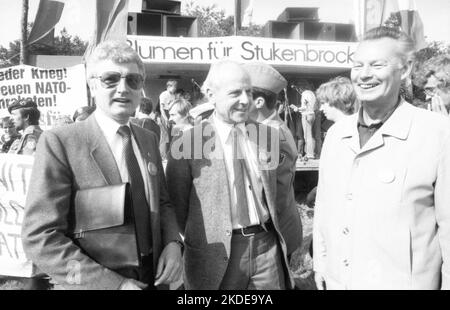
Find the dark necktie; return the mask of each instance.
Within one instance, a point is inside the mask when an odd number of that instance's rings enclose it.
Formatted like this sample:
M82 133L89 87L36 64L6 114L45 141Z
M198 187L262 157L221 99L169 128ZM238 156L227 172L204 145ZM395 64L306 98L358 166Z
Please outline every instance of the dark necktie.
M127 126L122 126L118 129L118 133L122 136L123 144L122 155L125 161L128 172L128 176L129 180L132 198L133 210L137 234L137 236L140 252L145 255L149 254L152 242L150 220L150 214L149 207L146 200L145 187L143 179L137 159L133 151L131 139L131 129Z

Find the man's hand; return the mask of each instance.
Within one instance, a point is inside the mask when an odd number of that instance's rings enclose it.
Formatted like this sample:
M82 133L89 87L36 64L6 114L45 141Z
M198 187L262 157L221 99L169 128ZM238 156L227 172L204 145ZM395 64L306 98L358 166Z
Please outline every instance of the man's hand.
M318 290L325 290L326 288L326 284L325 279L322 273L316 272L315 271L314 277L314 281L315 279L316 286Z
M157 286L161 284L168 284L172 282L176 281L181 277L182 269L182 260L181 249L179 245L175 242L170 242L164 249L159 259L157 269L156 278L154 285Z
M119 290L141 290L146 288L147 286L147 285L139 281L132 279L127 279L120 285Z

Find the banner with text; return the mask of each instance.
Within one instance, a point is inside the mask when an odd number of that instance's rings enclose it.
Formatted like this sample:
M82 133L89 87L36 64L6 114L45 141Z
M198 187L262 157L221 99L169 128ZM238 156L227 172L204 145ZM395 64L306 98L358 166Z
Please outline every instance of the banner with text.
M14 276L19 277L30 277L32 274L32 264L25 256L22 245L21 236L21 229L24 213L24 208L26 195L30 180L33 162L34 158L32 156L0 154L0 275Z
M84 65L77 65L72 67L53 69L44 69L36 67L24 65L20 65L7 68L0 69L0 117L9 115L7 107L19 100L29 98L35 101L41 113L41 125L45 128L52 126L57 118L64 115L72 117L76 109L80 107L88 105L85 71Z
M325 67L350 68L353 61L352 57L357 43L349 42L317 41L312 41L254 37L242 37L238 36L230 37L190 38L143 36L128 36L128 42L138 53L144 62L151 63L211 63L224 58L228 58L241 62L262 61L272 65L310 66L315 67Z

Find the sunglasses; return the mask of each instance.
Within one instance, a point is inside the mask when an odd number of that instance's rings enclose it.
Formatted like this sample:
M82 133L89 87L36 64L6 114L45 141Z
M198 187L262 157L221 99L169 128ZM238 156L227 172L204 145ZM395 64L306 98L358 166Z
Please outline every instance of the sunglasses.
M92 78L96 78L100 80L103 87L106 88L112 88L117 87L123 77L126 82L127 86L134 90L140 90L143 86L144 79L142 75L137 73L131 73L124 75L118 72L110 71L106 72L99 76L92 76Z

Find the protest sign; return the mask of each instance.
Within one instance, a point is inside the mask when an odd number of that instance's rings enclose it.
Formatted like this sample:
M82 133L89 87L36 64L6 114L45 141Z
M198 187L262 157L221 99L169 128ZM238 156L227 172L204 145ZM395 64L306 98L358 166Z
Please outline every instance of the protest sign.
M72 116L76 109L88 105L85 71L84 65L78 65L66 68L50 69L45 69L24 65L20 65L7 68L0 69L0 117L9 115L7 108L18 100L30 98L35 101L41 113L40 125L45 129L52 126L57 118L63 115Z
M32 274L32 267L31 263L25 256L22 245L21 236L21 229L24 213L24 208L26 195L30 180L32 167L34 159L32 156L18 155L0 154L0 275L23 277L30 277Z
M149 36L128 36L128 43L137 52L144 62L151 63L211 63L223 58L227 58L242 62L261 61L273 65L323 67L350 68L353 61L352 57L357 44L353 42L313 41L284 39L234 36L230 37L194 38L161 37Z

